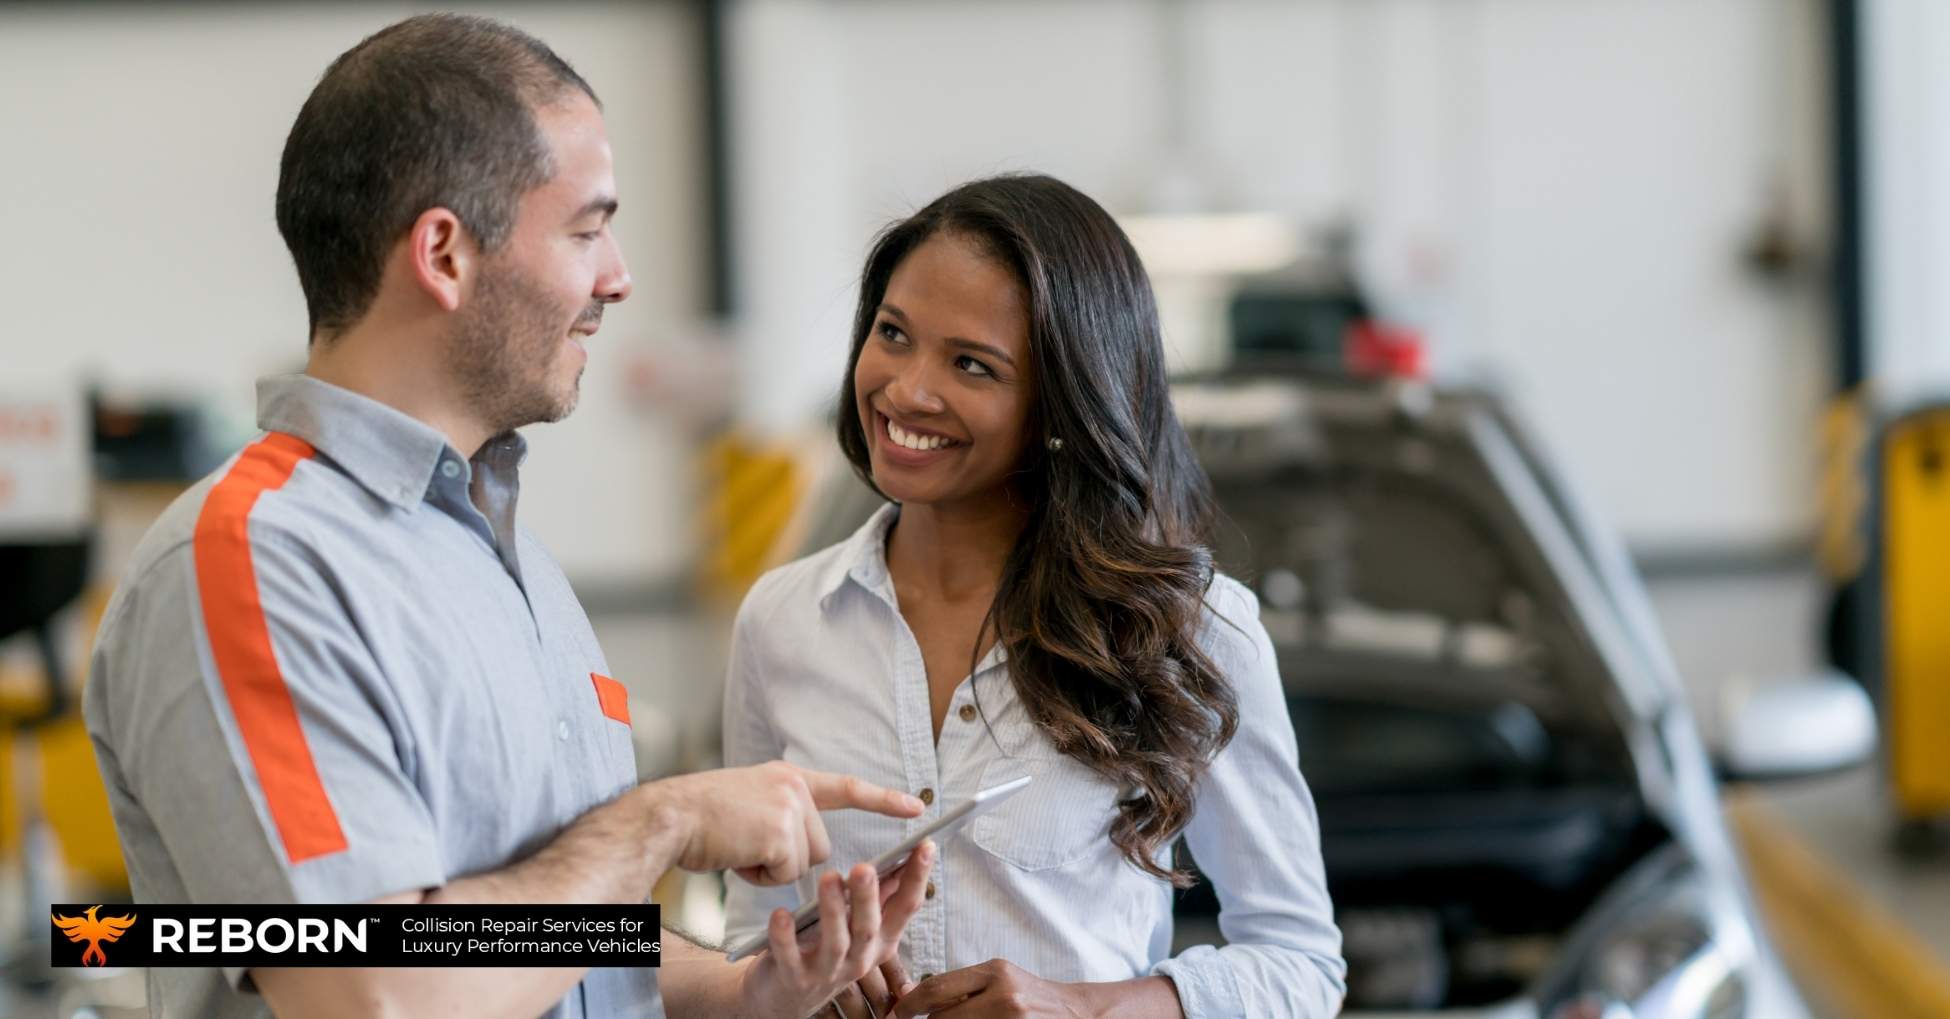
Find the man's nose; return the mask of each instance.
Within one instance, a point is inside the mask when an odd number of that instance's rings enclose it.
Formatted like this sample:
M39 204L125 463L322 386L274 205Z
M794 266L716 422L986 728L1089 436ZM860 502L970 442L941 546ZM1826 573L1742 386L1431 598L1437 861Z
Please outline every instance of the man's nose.
M609 241L613 257L604 273L598 276L594 293L596 298L606 304L617 303L627 299L633 290L633 280L613 237Z

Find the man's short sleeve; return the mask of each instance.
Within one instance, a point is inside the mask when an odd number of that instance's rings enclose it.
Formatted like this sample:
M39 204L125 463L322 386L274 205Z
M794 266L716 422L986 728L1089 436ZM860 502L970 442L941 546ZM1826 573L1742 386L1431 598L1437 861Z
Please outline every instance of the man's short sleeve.
M201 902L354 902L442 885L447 879L431 813L409 774L407 733L391 690L340 597L327 564L290 535L258 525L228 542L199 539L165 555L135 582L103 629L90 690L91 725L137 817L120 819L132 871L164 866L175 871L189 900Z

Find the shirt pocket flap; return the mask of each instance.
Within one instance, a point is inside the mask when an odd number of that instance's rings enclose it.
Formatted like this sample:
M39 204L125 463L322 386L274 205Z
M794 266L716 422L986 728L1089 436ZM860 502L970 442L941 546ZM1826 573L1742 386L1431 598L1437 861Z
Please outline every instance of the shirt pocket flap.
M1045 758L1004 758L991 762L984 770L979 784L985 789L1028 774L1034 778L1028 787L1002 801L974 821L971 839L984 851L1022 870L1041 870L1064 866L1109 847L1109 828L1116 815L1117 789L1109 782L1070 757Z

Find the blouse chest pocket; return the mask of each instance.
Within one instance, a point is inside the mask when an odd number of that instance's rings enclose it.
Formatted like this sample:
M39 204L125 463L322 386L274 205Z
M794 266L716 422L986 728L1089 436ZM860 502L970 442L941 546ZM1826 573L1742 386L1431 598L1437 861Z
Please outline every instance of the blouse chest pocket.
M986 765L979 784L985 789L1027 775L1033 779L1027 787L1006 799L975 820L971 836L976 845L989 854L1023 870L1044 870L1069 865L1109 846L1109 828L1116 815L1117 787L1075 760L1052 752L999 758Z

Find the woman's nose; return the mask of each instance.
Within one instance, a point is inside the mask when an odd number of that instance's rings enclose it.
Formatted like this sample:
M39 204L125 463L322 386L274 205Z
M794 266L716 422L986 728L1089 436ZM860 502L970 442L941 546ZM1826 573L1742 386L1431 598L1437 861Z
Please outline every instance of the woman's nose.
M923 414L936 413L944 409L944 404L934 392L928 368L925 364L911 363L906 365L884 389L895 410L910 414ZM914 362L922 360L917 357Z

